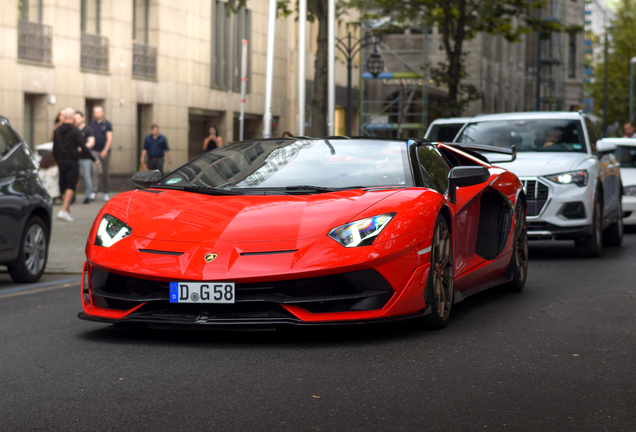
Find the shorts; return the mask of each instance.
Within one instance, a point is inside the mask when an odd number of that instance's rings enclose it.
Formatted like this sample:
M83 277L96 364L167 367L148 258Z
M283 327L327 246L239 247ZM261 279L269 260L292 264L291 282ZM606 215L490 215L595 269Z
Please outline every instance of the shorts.
M59 170L59 181L60 193L63 195L68 188L74 191L79 180L79 165L78 161L74 160L59 160L57 162Z

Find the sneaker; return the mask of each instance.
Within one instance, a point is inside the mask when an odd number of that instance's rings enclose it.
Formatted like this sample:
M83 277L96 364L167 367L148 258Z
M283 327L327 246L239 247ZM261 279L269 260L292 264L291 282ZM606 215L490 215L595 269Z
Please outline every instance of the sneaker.
M92 201L96 199L96 195L95 193L91 193L90 197L90 201L91 199Z
M62 211L59 211L57 215L58 218L69 222L74 221L74 219L71 214L67 211L66 212Z
M91 202L90 198L86 197L84 201L82 202L85 204L89 204Z
M108 193L104 193L103 199L104 201L108 201L110 198L109 194Z

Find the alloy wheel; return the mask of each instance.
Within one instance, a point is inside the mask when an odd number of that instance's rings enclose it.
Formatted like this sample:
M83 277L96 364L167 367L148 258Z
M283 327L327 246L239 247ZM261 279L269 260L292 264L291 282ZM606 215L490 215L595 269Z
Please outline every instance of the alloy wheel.
M25 266L30 273L35 275L40 272L45 264L47 247L46 237L43 229L38 225L32 225L29 230L25 239Z
M433 273L432 282L435 306L439 317L443 320L448 319L453 299L453 269L451 241L449 230L445 224L439 224L436 228L433 245L433 265L431 269Z

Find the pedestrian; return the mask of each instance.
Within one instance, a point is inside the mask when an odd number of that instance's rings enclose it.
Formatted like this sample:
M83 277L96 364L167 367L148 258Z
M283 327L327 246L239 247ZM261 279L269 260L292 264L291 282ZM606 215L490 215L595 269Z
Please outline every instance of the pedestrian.
M52 131L50 140L53 141L54 133L57 128L63 123L64 113L64 109L63 109L58 112L58 113L54 120L54 126L53 131Z
M163 174L164 162L164 152L168 157L168 163L172 164L172 158L167 139L164 135L160 133L158 124L151 124L151 134L147 135L144 142L140 163L143 164L147 155L148 157L147 166L149 170L158 170Z
M89 125L93 131L95 136L95 145L92 151L93 156L97 156L97 160L101 163L102 169L102 180L101 184L102 188L104 201L108 201L110 198L109 194L110 182L109 170L110 168L111 149L113 138L113 130L112 125L104 116L104 112L102 106L95 106L93 112L95 118ZM96 190L94 186L94 191Z
M80 111L75 112L75 124L84 138L86 149L81 151L80 155L79 164L81 169L84 182L85 192L85 197L84 204L87 204L91 202L91 198L94 194L93 189L93 178L98 179L98 163L95 162L95 158L90 151L95 145L95 139L93 130L89 126L85 124L85 115Z
M81 151L87 150L85 145L83 136L75 125L75 111L71 108L64 109L64 116L62 124L55 129L53 143L53 155L57 163L59 170L59 178L60 192L62 195L62 207L57 216L59 218L66 221L72 221L74 220L70 212L70 205L74 196L75 190L79 177L79 166L78 162Z
M293 136L289 131L285 131L282 136L283 137L293 137Z
M209 129L209 135L205 139L203 143L203 151L213 150L223 145L222 141L222 137L218 136L218 132L216 126L211 126Z
M624 126L624 133L623 138L635 138L635 129L632 123L631 122L627 122Z

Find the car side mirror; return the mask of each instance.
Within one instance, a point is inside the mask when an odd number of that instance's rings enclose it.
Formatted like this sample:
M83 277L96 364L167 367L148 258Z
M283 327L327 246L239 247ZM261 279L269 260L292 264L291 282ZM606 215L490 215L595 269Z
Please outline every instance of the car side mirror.
M147 170L145 171L141 171L137 172L133 175L131 179L135 186L143 189L147 188L151 185L158 181L162 178L162 173L158 170Z
M474 166L461 166L452 168L448 175L449 181L449 201L454 204L456 203L456 187L465 187L480 184L485 182L490 178L490 173L487 168L482 166L478 167Z
M596 148L598 157L602 157L603 155L615 152L617 149L617 145L611 142L602 139L596 142Z

